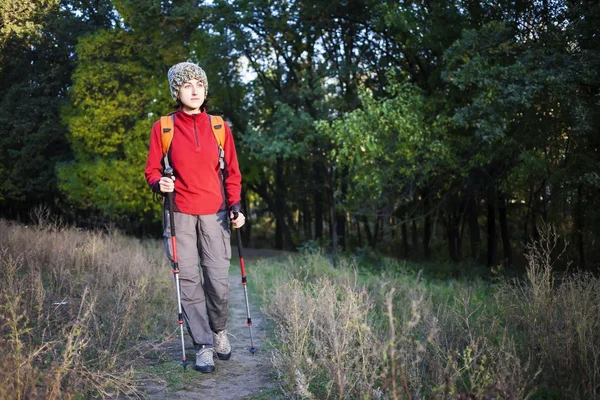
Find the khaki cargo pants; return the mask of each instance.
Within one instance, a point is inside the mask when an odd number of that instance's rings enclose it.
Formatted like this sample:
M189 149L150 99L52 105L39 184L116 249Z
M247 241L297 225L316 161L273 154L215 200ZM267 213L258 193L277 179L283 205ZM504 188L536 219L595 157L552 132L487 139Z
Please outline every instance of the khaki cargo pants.
M229 288L228 271L231 257L230 232L229 228L227 210L211 215L191 215L178 212L174 212L174 219L178 262L180 271L179 275L181 291L181 297L184 319L189 333L196 349L202 346L213 347L213 333L226 328L227 321ZM168 258L172 261L172 249L169 211L165 210L165 229L164 233L165 247Z

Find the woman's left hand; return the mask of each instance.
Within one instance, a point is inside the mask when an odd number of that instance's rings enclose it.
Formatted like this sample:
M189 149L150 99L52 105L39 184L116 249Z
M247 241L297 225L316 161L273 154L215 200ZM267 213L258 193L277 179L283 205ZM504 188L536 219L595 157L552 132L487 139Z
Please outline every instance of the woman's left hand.
M232 210L230 213L230 219L232 222L233 227L237 229L242 227L245 223L245 217L243 213L238 211L237 214L237 218L234 219L234 213Z

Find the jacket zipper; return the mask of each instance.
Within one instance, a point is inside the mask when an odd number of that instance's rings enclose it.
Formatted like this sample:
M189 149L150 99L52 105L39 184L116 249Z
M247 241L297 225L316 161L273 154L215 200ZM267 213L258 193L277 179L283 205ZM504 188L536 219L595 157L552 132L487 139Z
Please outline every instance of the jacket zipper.
M194 127L194 132L196 144L196 148L198 149L199 148L199 144L198 139L196 127L196 114L193 115Z

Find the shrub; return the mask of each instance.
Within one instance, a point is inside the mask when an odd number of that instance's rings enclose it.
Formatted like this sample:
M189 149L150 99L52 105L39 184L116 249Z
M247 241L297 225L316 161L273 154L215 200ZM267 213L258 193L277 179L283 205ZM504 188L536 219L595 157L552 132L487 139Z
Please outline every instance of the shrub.
M553 266L565 252L566 248L558 249L558 237L554 228L546 225L540 232L540 239L527 246L527 280L515 280L501 284L497 290L497 300L504 310L502 317L508 329L514 336L519 338L519 353L530 356L543 370L539 382L543 392L557 392L567 398L597 398L600 394L600 279L590 273L574 272L557 275L553 272Z
M597 398L600 385L600 284L598 278L588 274L575 273L555 277L553 266L562 253L558 251L556 233L548 227L539 240L527 247L528 269L525 279L498 279L490 281L460 279L426 280L406 267L385 259L378 268L363 268L353 258L336 259L335 264L320 252L309 252L284 260L258 263L252 271L252 281L262 286L266 313L272 318L275 327L273 359L287 396L301 398L416 398L525 399L535 396L565 398Z
M137 396L131 362L139 350L136 344L141 336L161 334L167 323L164 319L168 287L168 268L157 264L150 252L140 241L124 237L117 232L86 232L43 220L37 226L23 226L0 220L0 342L0 398L72 398L81 394ZM158 273L159 268L164 268L165 274Z
M342 398L363 393L374 393L382 358L372 349L383 346L366 321L371 305L366 293L357 291L348 283L344 285L335 285L329 280L324 278L303 287L296 278L276 290L267 307L267 311L276 323L277 346L273 360L278 370L287 372L285 382L286 391L308 398L313 396L313 390L323 390L311 387L311 382L322 374L329 378L325 386L324 391L328 397Z

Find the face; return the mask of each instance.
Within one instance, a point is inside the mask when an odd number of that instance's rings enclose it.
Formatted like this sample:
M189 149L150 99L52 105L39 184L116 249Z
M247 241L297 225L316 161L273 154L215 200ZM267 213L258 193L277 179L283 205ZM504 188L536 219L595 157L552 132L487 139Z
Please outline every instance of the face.
M181 87L179 91L179 98L183 106L184 110L191 113L198 112L205 99L205 89L202 82L193 78L192 80L185 82Z

